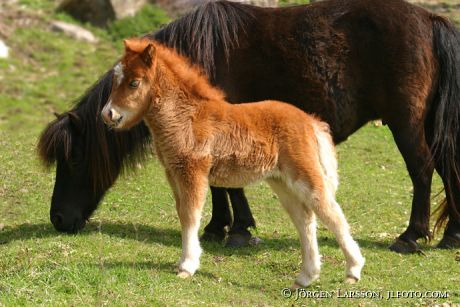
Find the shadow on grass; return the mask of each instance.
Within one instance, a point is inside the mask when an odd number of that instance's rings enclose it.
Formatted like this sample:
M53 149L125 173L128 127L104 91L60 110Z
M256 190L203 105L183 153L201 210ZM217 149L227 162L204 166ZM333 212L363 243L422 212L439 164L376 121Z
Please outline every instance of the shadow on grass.
M128 224L118 222L106 221L98 222L90 222L82 231L77 234L71 234L67 236L87 236L99 233L112 237L134 240L147 243L156 243L168 246L172 246L181 247L181 241L179 229L163 228L151 227L153 226L132 223ZM297 234L293 234L293 237L269 238L268 237L262 238L262 243L255 246L250 246L242 248L226 248L220 243L202 241L203 248L208 252L213 254L236 255L248 255L262 251L269 250L282 250L295 248L299 248L299 242L297 238ZM0 231L0 244L7 244L12 241L52 237L66 235L56 231L50 223L44 223L32 224L27 223L7 228ZM388 250L389 242L373 241L365 239L356 239L362 248ZM336 240L328 237L320 236L318 239L318 245L339 248Z
M93 265L95 268L112 270L123 269L146 270L154 270L164 272L173 275L177 275L177 262L175 258L174 261L170 261L164 262L156 260L154 261L105 261L103 264L99 263L94 263ZM213 279L217 280L219 278L214 274L209 272L204 268L200 268L197 273L198 274L205 277L209 279Z
M93 267L95 271L98 270L119 270L121 269L126 270L149 271L155 271L165 273L169 275L173 278L177 278L177 283L182 279L176 277L177 271L177 258L172 261L160 261L156 260L148 261L105 261L102 263L98 262L90 263L85 263L85 265ZM260 289L264 287L264 280L254 280L253 282L245 283L230 277L226 281L231 283L233 287L245 288L260 291ZM202 266L196 273L193 278L202 278L217 282L221 282L222 278L221 274L217 274L211 270L207 270L206 266ZM298 268L291 269L293 268L287 266L286 271L292 272L292 280L295 275L292 271L294 271ZM274 265L270 263L267 266ZM179 283L177 287L180 287Z
M96 236L99 234L113 238L121 238L146 243L154 243L181 248L180 230L170 228L158 228L147 225L137 224L128 224L103 220L99 223L95 222L89 223L84 230L77 234L68 235L57 232L50 223L24 224L4 228L0 233L0 247L5 246L11 242L32 239L42 239L58 237ZM241 261L249 261L243 256L250 256L272 250L280 251L284 250L298 252L300 257L299 242L294 233L292 237L270 238L262 238L263 242L257 245L238 249L225 248L221 243L201 242L206 254L217 256L230 256L234 255L241 256ZM129 268L140 270L156 270L174 275L177 258L170 261L119 261L112 261L96 262L89 264L96 267L108 269ZM294 277L294 272L298 270L297 265L267 261L269 262L261 264L268 270L276 271L288 280ZM357 239L362 249L371 249L386 250L391 253L388 249L388 242L377 242L364 239ZM233 279L229 282L238 287L254 289L258 291L264 287L263 282L255 280L247 284ZM335 239L321 235L317 240L321 248L325 246L339 249ZM220 280L219 276L203 267L198 271L198 275L210 280ZM432 250L432 247L424 247L424 249Z

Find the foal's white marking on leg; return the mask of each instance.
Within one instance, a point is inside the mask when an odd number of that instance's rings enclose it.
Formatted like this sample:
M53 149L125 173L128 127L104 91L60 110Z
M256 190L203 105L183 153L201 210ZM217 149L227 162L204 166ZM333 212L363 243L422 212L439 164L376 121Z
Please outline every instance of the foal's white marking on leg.
M300 286L305 287L309 285L319 278L320 268L320 258L317 241L316 232L316 219L313 211L303 204L301 202L294 191L291 190L290 186L281 179L269 179L267 181L273 190L278 196L281 203L288 213L298 232L300 238L302 258L301 270L296 279L293 287Z
M188 272L191 276L195 273L199 266L199 259L202 252L199 242L198 234L199 226L199 217L197 222L193 223L182 228L182 254L179 265L179 277L188 277L182 272Z
M181 220L182 246L182 255L179 264L179 272L178 276L182 278L192 276L199 267L200 257L202 250L200 246L198 234L200 223L202 208L204 204L208 185L207 181L205 181L195 194L190 192L194 190L182 191L181 185L177 185L177 189L176 191L179 195L180 202L178 210L179 216Z
M313 199L312 207L316 214L325 226L335 235L336 239L346 258L346 277L351 277L352 279L359 280L361 276L361 270L364 265L365 260L360 251L358 244L353 239L349 230L349 226L343 213L340 207L334 199L330 199L325 195L322 197Z
M118 62L113 69L114 71L114 75L116 79L117 85L118 86L120 85L124 77L123 70L123 64L120 62Z
M346 272L346 278L351 277L352 279L359 280L361 277L361 271L365 263L365 259L362 255L359 247L352 237L349 230L349 226L341 209L338 203L334 199L332 202L332 206L335 207L338 214L342 220L340 224L344 228L338 232L342 235L337 236L337 240L345 255L347 265Z

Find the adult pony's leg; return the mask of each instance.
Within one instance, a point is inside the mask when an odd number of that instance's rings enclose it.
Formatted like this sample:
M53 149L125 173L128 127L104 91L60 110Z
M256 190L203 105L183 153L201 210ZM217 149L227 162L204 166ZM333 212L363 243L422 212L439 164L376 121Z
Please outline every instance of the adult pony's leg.
M247 229L251 227L256 227L255 221L253 217L246 197L243 189L234 189L228 188L227 191L230 197L231 203L232 205L234 222L229 232L229 235L226 243L226 247L240 247L248 245L252 237L252 233Z
M391 250L400 253L408 253L417 252L419 249L416 241L420 238L431 238L431 234L429 230L430 204L430 200L431 184L434 168L429 147L426 141L422 120L401 118L395 123L388 123L393 135L397 146L403 157L413 185L413 197L411 214L408 227L390 247Z
M211 187L212 201L212 213L211 220L204 229L204 233L201 238L202 240L211 241L221 242L225 239L226 235L226 227L231 227L232 223L232 218L229 206L226 189L225 188Z
M243 189L230 189L211 187L212 199L212 215L211 220L208 225L204 228L203 240L220 242L226 237L226 226L231 227L226 244L226 247L242 247L248 245L252 237L252 235L248 228L255 227L255 222ZM233 224L228 201L227 194L229 195L233 211Z
M271 179L266 181L277 195L281 203L288 213L297 230L300 238L302 259L301 270L294 283L294 287L305 287L309 285L319 278L320 270L320 258L316 234L316 221L315 214L297 198L295 194L290 191L287 185L280 180Z
M438 244L438 248L446 249L455 248L460 248L460 221L456 219L454 214L450 214L449 209L449 205L446 203L442 205L447 207L445 210L445 214L447 213L449 217L445 231L442 240ZM451 184L456 182L455 178L452 178L449 184L446 181L443 176L444 187L449 187L450 183L450 189L449 191L448 188L445 189L446 197L445 202L451 202L455 207L455 203L459 208L460 212L460 189L457 185Z
M437 246L439 248L443 249L447 249L460 248L460 222L456 221L453 221L449 220L445 231L442 239Z

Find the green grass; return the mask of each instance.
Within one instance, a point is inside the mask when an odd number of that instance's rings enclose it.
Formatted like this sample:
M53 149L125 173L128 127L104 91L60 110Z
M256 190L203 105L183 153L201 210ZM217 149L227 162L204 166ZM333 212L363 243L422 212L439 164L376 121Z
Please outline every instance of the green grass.
M132 36L138 36L150 33L152 32L152 29L158 28L164 24L168 23L170 19L164 11L155 6L151 5L147 5L136 14L136 16L124 18L120 20L115 21L109 25L107 30L111 38L116 42L118 42L125 38Z
M310 2L310 0L279 0L279 5L282 6L289 6L305 4L309 4Z
M421 244L426 255L397 255L387 249L392 240L405 229L409 217L412 187L403 162L386 127L366 126L338 147L341 182L338 197L357 240L367 261L361 282L352 286L343 284L344 259L332 235L321 226L318 233L320 249L323 259L321 279L308 290L334 291L338 289L380 291L385 298L387 291L417 290L422 291L448 291L448 299L408 298L385 300L332 298L326 299L286 299L281 294L281 290L292 283L300 264L299 242L294 228L267 185L261 183L248 187L247 194L258 225L256 233L263 241L260 245L236 250L226 249L219 244L202 242L204 251L200 269L191 280L181 280L175 277L174 270L181 251L180 229L171 193L158 162L153 157L136 173L123 176L110 191L84 231L77 235L64 235L56 232L49 221L49 207L54 181L54 172L42 168L36 158L35 147L39 133L52 118L52 111L63 111L115 62L119 54L109 36L105 37L95 46L73 41L59 34L49 33L44 27L18 29L8 42L14 50L12 59L0 60L0 225L0 305L219 305L401 305L416 305L449 302L460 303L459 262L455 260L456 252L436 250L433 244ZM203 224L210 220L210 203L209 197L204 209ZM436 177L433 192L440 191L441 185ZM45 3L38 0L29 1L38 5Z

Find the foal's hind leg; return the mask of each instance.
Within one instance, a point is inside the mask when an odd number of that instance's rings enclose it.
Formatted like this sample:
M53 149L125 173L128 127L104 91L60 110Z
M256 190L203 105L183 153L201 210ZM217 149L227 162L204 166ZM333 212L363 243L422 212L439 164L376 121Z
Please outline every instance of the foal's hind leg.
M364 266L365 260L360 251L358 244L353 239L349 230L349 226L343 213L340 207L332 195L327 195L327 193L317 188L312 190L311 194L306 198L310 200L307 203L315 213L321 221L330 231L334 233L338 243L344 254L346 259L346 281L351 283L360 280L362 267Z
M319 278L320 270L320 257L318 249L316 234L316 219L313 211L303 204L301 202L297 196L293 193L285 183L277 179L267 180L272 189L278 196L281 203L288 213L298 232L300 239L301 245L302 261L301 270L296 279L293 287L296 288L300 286L306 287Z

